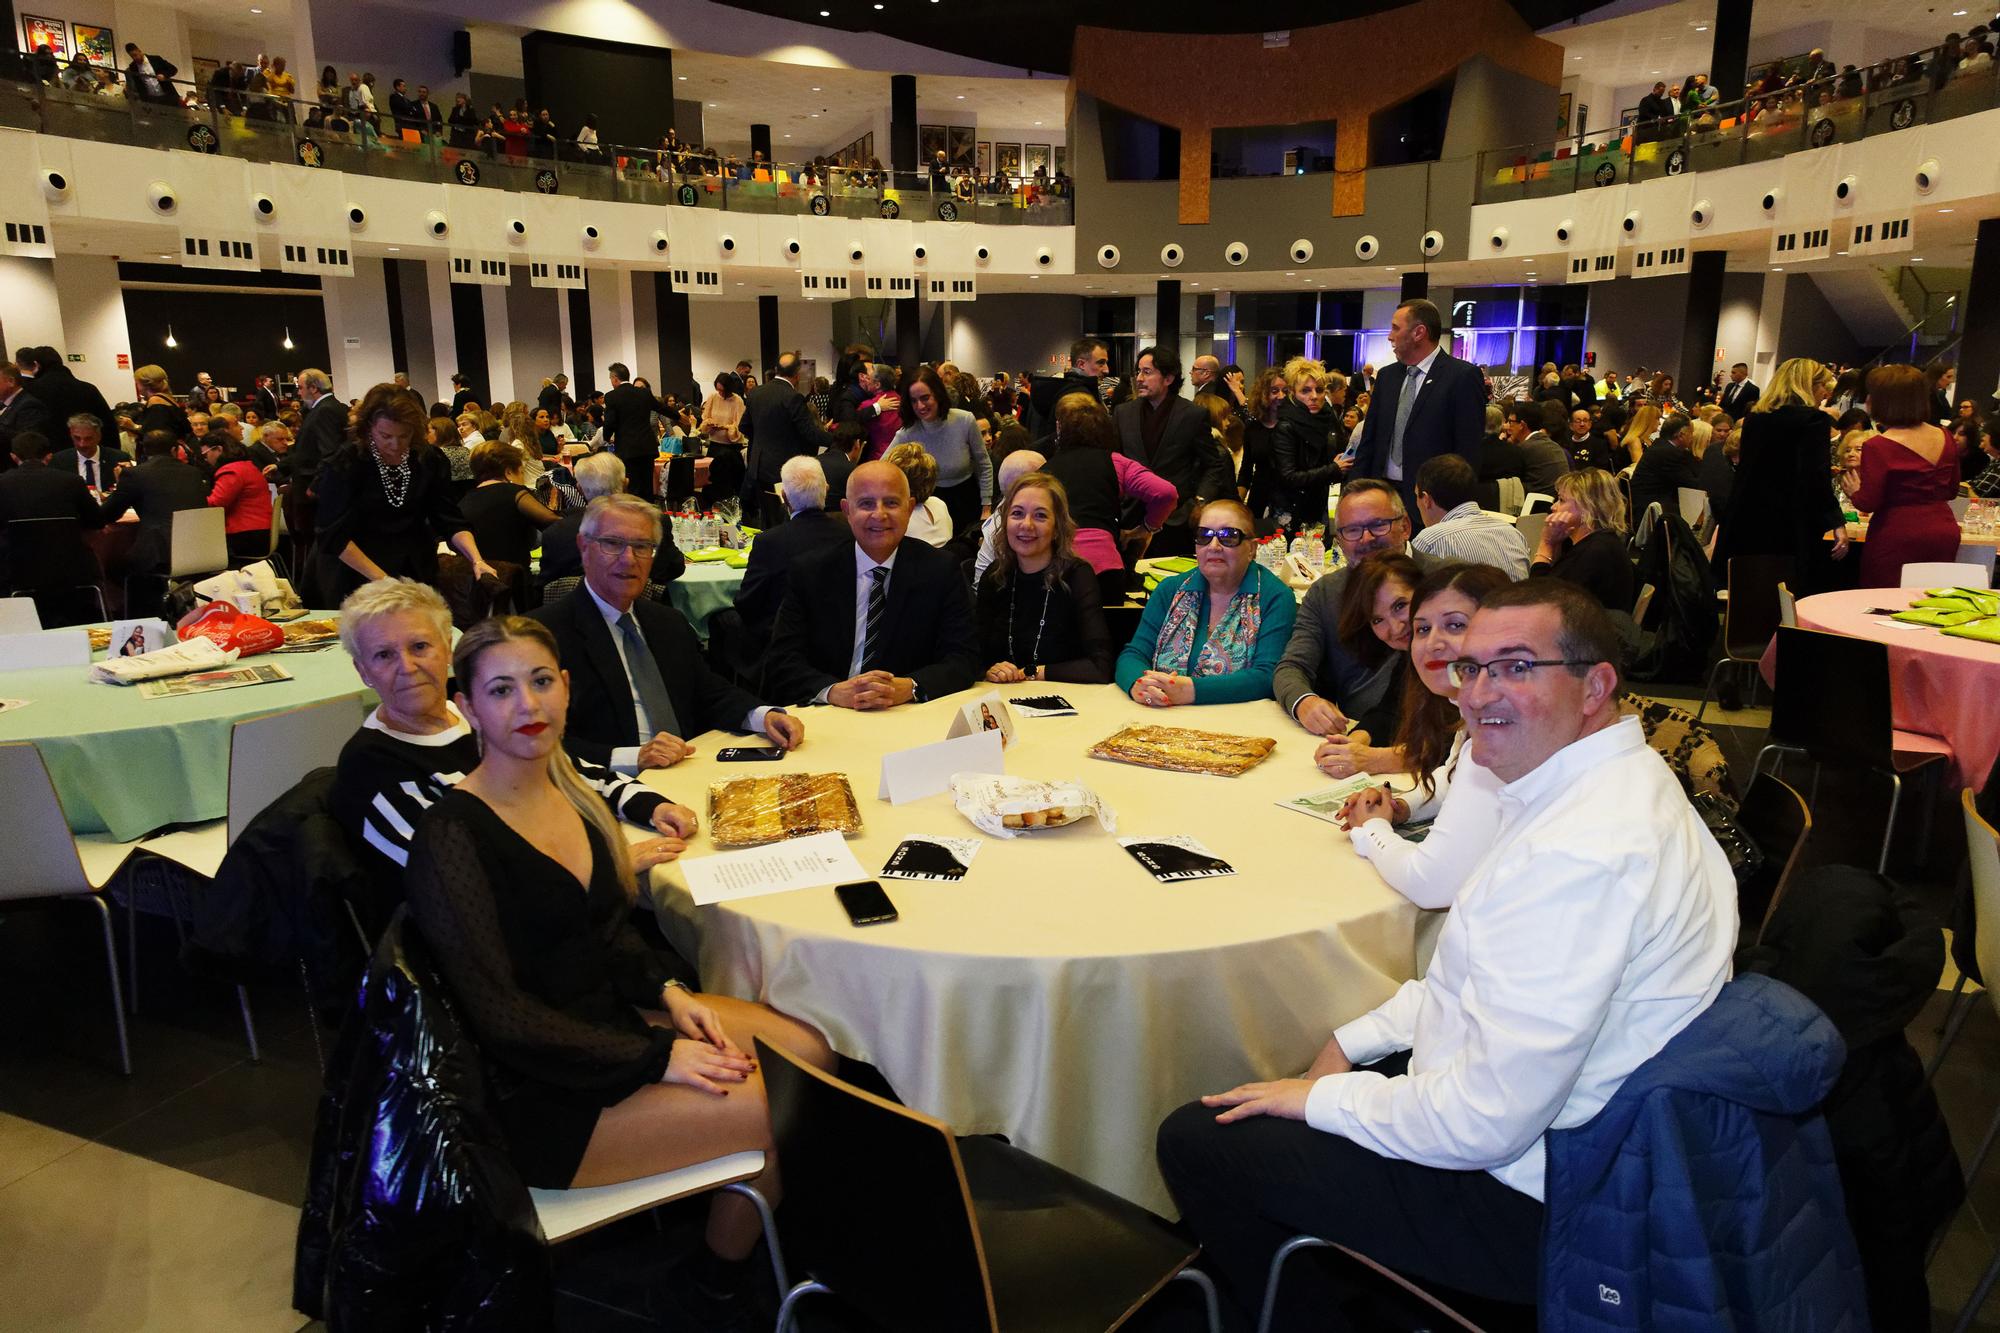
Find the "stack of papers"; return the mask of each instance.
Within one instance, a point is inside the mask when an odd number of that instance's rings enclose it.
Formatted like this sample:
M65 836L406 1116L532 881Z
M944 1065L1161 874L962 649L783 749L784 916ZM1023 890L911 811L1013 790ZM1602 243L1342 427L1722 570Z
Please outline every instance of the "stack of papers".
M94 664L91 669L91 679L96 682L135 686L139 681L203 671L209 671L232 664L238 658L238 651L222 649L211 640L200 636L153 651L124 658L111 657Z

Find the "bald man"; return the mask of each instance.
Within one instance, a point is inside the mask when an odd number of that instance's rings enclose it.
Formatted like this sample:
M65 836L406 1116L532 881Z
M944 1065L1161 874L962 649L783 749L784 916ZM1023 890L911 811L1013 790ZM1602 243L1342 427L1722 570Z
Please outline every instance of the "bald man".
M879 459L854 468L841 506L854 540L851 551L794 570L775 623L763 683L766 695L785 703L821 703L871 712L938 697L969 687L979 670L972 604L957 560L922 541L904 541L912 510L908 481L899 468Z

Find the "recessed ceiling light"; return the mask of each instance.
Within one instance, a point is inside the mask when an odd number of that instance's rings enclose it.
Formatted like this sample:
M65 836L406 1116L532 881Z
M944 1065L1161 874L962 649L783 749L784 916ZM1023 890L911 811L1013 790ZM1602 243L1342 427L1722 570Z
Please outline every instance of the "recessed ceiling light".
M818 118L820 113L809 113L809 118Z
M1953 17L1966 17L1969 11L1962 9L1953 12Z
M965 94L960 94L955 96L957 100L965 100Z
M677 76L678 81L688 81L688 76L684 74Z
M710 108L716 108L719 104L714 102L710 102L706 104Z
M1697 32L1704 32L1708 30L1706 25L1696 25L1694 29Z
M399 252L401 247L391 246L386 248L391 252Z
M1288 271L1285 275L1289 277L1296 276L1296 273Z
M822 90L819 86L813 86L810 90L814 92L818 92Z
M884 9L884 5L881 3L875 3L872 8L877 11L880 11Z
M1919 263L1924 262L1923 257L1914 257L1909 261L1912 263Z
M1772 266L1772 272L1783 272L1783 266Z
M830 17L830 11L822 10L819 13L821 18Z
M264 13L264 9L257 7L250 7L249 12L253 15L260 15Z
M1039 280L1041 275L1037 274L1032 274L1028 276L1030 276L1031 280Z
M1940 213L1950 213L1954 211L1954 209L1950 207L1942 207L1937 210Z
M1038 127L1042 126L1043 122L1038 120L1034 122L1034 126Z

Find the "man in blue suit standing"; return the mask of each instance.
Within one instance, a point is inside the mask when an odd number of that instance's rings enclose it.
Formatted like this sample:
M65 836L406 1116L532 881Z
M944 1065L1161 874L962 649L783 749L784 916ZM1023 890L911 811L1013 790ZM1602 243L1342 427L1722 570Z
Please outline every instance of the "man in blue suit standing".
M1445 330L1440 309L1427 299L1403 301L1392 317L1389 340L1397 359L1378 374L1371 410L1361 429L1362 436L1350 476L1386 479L1398 487L1409 515L1417 515L1414 481L1418 470L1427 460L1445 453L1457 453L1472 461L1482 436L1486 393L1484 379L1476 365L1451 356L1439 346Z

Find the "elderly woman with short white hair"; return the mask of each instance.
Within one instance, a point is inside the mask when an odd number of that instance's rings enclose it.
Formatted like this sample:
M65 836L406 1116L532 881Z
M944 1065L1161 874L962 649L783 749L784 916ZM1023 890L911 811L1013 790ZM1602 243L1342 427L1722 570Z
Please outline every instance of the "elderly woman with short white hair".
M479 765L479 745L470 728L449 701L447 685L451 667L452 627L450 610L435 588L408 579L390 578L367 583L349 595L341 607L338 633L360 676L382 701L341 750L330 808L370 873L370 885L355 908L370 935L378 932L402 897L402 876L418 821L436 798ZM661 835L632 848L638 870L678 856L696 825L695 812L633 781L580 759L576 769L623 819Z

